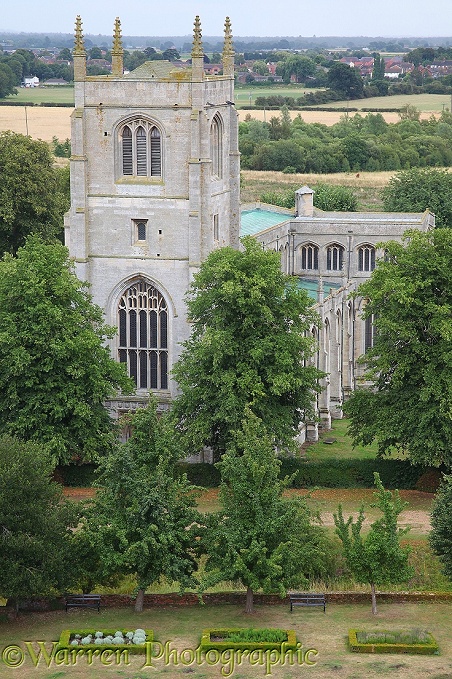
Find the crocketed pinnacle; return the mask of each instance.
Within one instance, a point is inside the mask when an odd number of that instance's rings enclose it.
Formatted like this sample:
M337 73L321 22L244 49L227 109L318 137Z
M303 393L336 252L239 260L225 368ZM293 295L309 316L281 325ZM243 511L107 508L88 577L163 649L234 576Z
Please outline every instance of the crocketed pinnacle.
M112 49L112 53L119 54L123 53L122 39L121 32L121 25L120 20L117 16L115 20Z
M233 56L234 54L232 39L231 23L229 17L226 17L224 27L224 37L223 56Z
M83 35L82 27L82 23L80 15L77 15L75 25L75 40L73 53L76 55L85 55L85 49Z
M194 33L192 50L191 54L192 58L199 58L199 57L203 58L202 34L200 20L199 16L196 15L194 25Z

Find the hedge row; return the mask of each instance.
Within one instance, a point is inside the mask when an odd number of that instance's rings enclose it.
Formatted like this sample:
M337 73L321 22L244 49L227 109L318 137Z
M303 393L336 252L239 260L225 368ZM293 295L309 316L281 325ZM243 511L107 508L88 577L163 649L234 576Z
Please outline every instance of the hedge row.
M280 477L292 476L291 487L296 488L324 487L329 488L371 488L374 484L374 472L378 472L385 489L415 489L432 493L437 491L442 475L442 469L413 465L409 461L389 459L328 459L307 461L299 458L284 458L281 463ZM66 486L75 487L88 487L94 485L96 465L92 464L62 466L58 467L55 472L55 480ZM180 474L185 473L192 484L207 488L218 487L220 483L220 472L214 465L206 463L191 464L187 463L179 463L178 468Z
M0 106L10 106L33 107L37 106L48 107L67 107L74 108L74 103L70 103L64 102L60 103L52 102L35 102L13 101L0 101Z
M353 629L349 631L348 639L350 651L361 653L374 653L378 654L387 653L402 653L428 655L439 655L439 649L437 643L431 634L429 634L429 643L421 644L386 643L359 643L357 639L357 630Z
M307 488L316 486L330 488L369 488L374 486L374 472L378 472L384 486L388 489L415 489L427 492L435 492L441 479L441 469L432 468L425 466L416 466L405 460L371 459L325 459L317 461L307 461L297 458L284 458L281 464L280 477L292 476L291 488ZM193 484L203 487L217 487L220 482L220 473L214 466L206 463L192 464L179 464L180 470L186 473L189 479Z

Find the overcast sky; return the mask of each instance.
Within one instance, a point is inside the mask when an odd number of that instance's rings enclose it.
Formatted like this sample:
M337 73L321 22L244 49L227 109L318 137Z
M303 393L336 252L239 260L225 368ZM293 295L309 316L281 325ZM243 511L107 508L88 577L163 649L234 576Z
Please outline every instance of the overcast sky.
M120 16L123 35L183 36L191 35L194 16L200 14L203 35L222 35L225 15L230 17L234 35L241 36L411 36L452 36L452 0L369 0L362 2L358 0L319 0L308 2L301 0L287 0L280 2L256 0L166 0L156 2L142 0L3 0L0 15L0 31L47 32L72 33L76 14L81 14L85 34L111 34L115 17Z

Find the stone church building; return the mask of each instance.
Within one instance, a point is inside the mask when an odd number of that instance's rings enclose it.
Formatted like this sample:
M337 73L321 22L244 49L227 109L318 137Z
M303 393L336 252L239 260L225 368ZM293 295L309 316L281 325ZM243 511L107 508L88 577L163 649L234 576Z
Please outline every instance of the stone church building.
M111 346L112 356L124 363L137 385L136 395L107 403L113 416L140 407L150 390L155 393L162 407L166 407L178 391L170 372L190 331L183 299L195 272L213 249L225 246L239 247L241 222L238 119L234 104L234 56L230 21L225 19L222 75L205 75L200 20L196 16L190 65L176 65L166 61L148 61L129 73L124 73L120 20L115 20L111 75L88 76L81 19L77 16L74 53L75 109L72 115L71 206L65 218L65 240L80 279L90 282L93 301L105 311L106 322L119 328ZM242 234L249 228L264 247L281 251L282 270L299 277L301 285L314 284L321 327L312 330L319 342L317 365L329 374L317 404L321 421L328 427L332 417L341 417L341 402L355 385L358 373L356 360L371 340L372 331L360 317L360 301L348 299L348 292L363 278L369 276L375 265L376 243L389 238L400 238L406 228L429 229L434 221L433 215L397 215L346 213L324 213L313 208L312 191L307 187L298 190L295 214L260 204L245 208L242 219ZM306 422L299 438L316 438L319 425ZM258 218L271 215L263 227Z

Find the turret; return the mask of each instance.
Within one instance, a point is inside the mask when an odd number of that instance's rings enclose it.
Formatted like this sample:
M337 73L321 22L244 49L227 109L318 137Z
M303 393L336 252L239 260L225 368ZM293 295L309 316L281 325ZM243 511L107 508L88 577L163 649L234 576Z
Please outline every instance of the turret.
M227 76L234 77L234 51L232 42L232 38L231 25L229 17L226 17L225 21L224 34L224 43L222 56L223 68L223 74Z
M124 53L122 44L121 29L120 19L116 16L115 22L113 39L112 52L112 75L114 76L121 77L123 74L123 55Z
M202 43L202 36L200 20L199 16L196 15L194 25L194 33L192 50L191 54L192 66L192 81L202 81L204 77L204 55Z
M82 23L80 15L77 15L75 25L75 39L73 53L74 81L76 82L85 80L86 75L86 53L84 43L82 28Z

